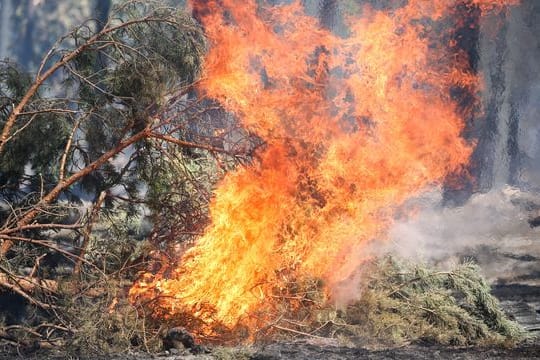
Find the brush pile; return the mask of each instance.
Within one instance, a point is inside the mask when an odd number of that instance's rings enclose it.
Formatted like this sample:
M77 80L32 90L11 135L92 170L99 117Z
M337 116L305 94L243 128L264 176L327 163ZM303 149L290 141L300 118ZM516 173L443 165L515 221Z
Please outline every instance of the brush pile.
M287 294L281 292L283 309L281 316L264 331L266 338L271 332L273 337L304 336L319 338L337 338L345 344L366 346L377 345L395 346L413 343L420 343L464 346L471 345L500 345L511 346L524 338L524 333L518 324L510 320L501 309L497 299L490 294L490 287L480 274L478 266L469 262L461 264L448 271L442 271L389 257L385 257L370 262L364 270L357 292L357 299L348 305L340 307L329 305L333 302L324 294L322 282L315 280L292 283ZM297 300L291 304L291 299Z

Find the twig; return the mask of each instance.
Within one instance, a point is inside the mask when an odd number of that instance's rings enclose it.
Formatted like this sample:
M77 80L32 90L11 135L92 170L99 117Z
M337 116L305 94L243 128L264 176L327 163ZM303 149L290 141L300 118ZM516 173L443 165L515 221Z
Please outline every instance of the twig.
M342 324L337 324L332 321L333 320L328 320L330 321L327 321L322 325L310 332L312 333L312 334L317 332L325 327L329 324L336 325L340 325Z
M42 254L36 259L33 267L29 275L31 278L35 277L36 273L39 268L41 260L48 254Z
M64 151L62 155L59 167L59 182L62 182L64 180L65 172L65 166L67 159L68 154L75 134L82 120L82 117L79 117L76 121L71 132L67 142L66 143Z
M47 323L43 323L36 326L36 330L39 330L43 328L50 328L61 331L65 332L69 332L72 333L76 332L76 329L71 329L64 326L59 325L55 324Z
M36 118L37 114L35 114L31 116L30 119L18 129L5 140L6 142L10 141L15 137L21 132L25 130L33 121Z
M273 324L275 325L271 325L271 327L273 327L279 330L290 332L295 334L310 337L320 339L328 339L328 338L315 335L308 333L303 332L288 328Z
M283 321L291 324L297 326L301 327L305 327L309 326L307 324L303 324L289 319L282 319Z
M42 334L41 334L34 329L19 325L11 325L4 328L5 333L6 332L8 332L11 330L23 330L37 337L42 338L43 338Z

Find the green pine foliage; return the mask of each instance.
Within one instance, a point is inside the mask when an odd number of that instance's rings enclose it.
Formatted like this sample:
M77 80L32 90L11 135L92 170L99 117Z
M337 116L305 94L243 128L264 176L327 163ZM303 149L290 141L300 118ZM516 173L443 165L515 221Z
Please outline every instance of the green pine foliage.
M313 334L336 337L352 342L359 341L365 344L381 343L391 345L414 343L432 343L457 346L498 344L509 345L518 342L524 338L524 330L516 323L508 319L495 297L490 294L490 287L483 278L477 265L469 262L463 263L448 271L443 271L430 267L411 263L391 257L384 257L367 266L358 288L357 300L344 307L334 308L323 306L318 312L311 326L319 330Z
M58 175L56 166L66 142L69 132L70 110L64 108L64 103L60 100L44 98L38 95L19 117L12 131L3 153L0 157L0 195L11 201L18 201L27 194L35 192L43 191L54 182ZM7 61L0 63L0 129L3 127L13 108L21 99L31 83L31 77L18 68L16 64Z
M0 157L0 195L11 207L16 208L18 199L31 197L34 201L27 201L23 206L29 206L59 183L61 174L66 178L92 163L130 136L144 129L169 105L167 100L174 96L185 96L189 91L189 86L199 75L202 59L206 46L202 30L190 16L182 10L164 6L160 1L123 1L114 7L108 25L87 21L59 40L49 52L41 74L75 48L82 47L75 58L66 63L42 85L17 118ZM153 159L159 157L160 148L153 141L143 140L114 156L112 160L93 170L78 182L61 193L58 199L78 203L83 198L96 198L100 192L122 187L125 198L144 202L144 188L157 178L142 176ZM0 130L3 128L14 106L18 104L34 80L34 75L23 72L14 64L5 62L0 65ZM186 134L177 130L186 128L185 121L193 116L179 111L168 119L169 127L158 130L174 137L181 137ZM104 28L113 30L93 39ZM110 210L114 206L109 197L105 203ZM6 213L0 217L5 220Z

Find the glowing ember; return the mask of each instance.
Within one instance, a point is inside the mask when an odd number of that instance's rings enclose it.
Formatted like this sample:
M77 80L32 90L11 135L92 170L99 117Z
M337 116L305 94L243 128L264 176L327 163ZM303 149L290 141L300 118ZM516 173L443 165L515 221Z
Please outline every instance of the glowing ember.
M427 187L441 184L449 174L460 172L471 154L471 145L460 137L471 108L460 106L450 93L457 90L474 97L478 84L477 75L470 69L467 54L456 45L450 31L439 30L444 22L447 29L461 25L455 0L409 0L405 6L388 10L363 9L361 18L347 18L350 34L343 39L320 27L316 19L306 15L300 3L265 7L246 0L192 1L191 7L199 14L212 45L208 55L201 90L238 116L246 127L258 134L267 144L251 167L240 168L226 177L217 190L211 208L212 224L197 244L184 255L177 268L146 275L130 290L131 301L140 302L153 299L151 308L156 317L169 318L188 315L198 321L198 332L210 334L216 326L257 326L256 314L275 312L272 293L289 282L308 276L322 278L328 288L349 276L358 263L349 261L351 253L359 254L370 240L383 238L398 206ZM487 11L511 1L460 1L461 11Z

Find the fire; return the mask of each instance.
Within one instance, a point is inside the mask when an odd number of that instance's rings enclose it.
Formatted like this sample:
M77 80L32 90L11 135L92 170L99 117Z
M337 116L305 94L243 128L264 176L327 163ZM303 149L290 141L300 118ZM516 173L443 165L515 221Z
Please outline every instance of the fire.
M327 289L348 277L358 264L363 248L376 239L383 239L398 207L430 186L442 185L447 175L462 172L472 152L472 144L463 139L464 122L475 106L464 107L451 95L456 89L473 97L479 86L479 77L471 70L467 54L452 41L451 30L440 30L442 22L449 28L460 25L456 2L468 11L485 12L516 1L487 1L410 0L403 6L386 10L362 9L362 17L348 17L349 35L342 37L322 28L316 19L307 15L299 2L277 6L264 6L253 0L192 1L191 6L198 15L211 42L200 90L238 116L244 125L267 143L252 165L228 174L216 190L211 209L212 224L194 246L180 260L175 268L143 276L130 291L132 302L152 300L153 315L162 318L188 315L197 321L200 333L212 333L214 327L260 326L255 314L276 312L272 294L289 281L309 277L322 278Z

